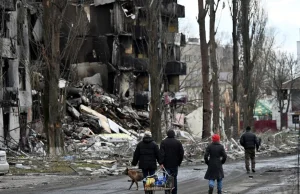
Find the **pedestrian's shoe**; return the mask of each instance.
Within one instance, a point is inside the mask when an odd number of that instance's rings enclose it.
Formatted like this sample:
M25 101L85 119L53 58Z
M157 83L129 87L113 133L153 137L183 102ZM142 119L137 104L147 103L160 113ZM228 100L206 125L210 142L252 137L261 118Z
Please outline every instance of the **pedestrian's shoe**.
M222 194L222 191L220 190L218 190L218 194Z
M256 172L254 168L252 168L252 172L255 173Z
M214 188L213 187L209 187L209 189L208 194L213 194L213 190Z

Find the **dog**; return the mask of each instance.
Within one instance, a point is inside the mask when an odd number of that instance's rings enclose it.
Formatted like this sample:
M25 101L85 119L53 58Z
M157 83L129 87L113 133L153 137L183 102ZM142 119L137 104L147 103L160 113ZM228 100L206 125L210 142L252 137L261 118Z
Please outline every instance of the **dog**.
M137 189L138 191L138 182L143 180L144 176L143 178L143 174L141 170L139 169L130 169L126 168L126 171L125 169L124 174L129 176L131 179L131 184L128 190L130 190L133 184L135 183L137 187L136 191Z

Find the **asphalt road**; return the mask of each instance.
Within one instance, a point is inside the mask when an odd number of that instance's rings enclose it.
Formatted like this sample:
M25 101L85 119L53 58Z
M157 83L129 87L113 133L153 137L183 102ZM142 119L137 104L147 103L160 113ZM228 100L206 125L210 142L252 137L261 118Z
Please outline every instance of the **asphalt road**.
M286 156L288 157L264 159L257 161L257 172L254 174L246 174L244 168L244 162L233 162L224 165L225 178L224 181L224 193L241 194L247 194L270 193L274 194L293 193L291 190L294 188L295 182L292 181L295 176L297 160L297 156ZM46 185L48 186L29 189L24 189L16 191L11 190L0 193L7 194L5 193L16 194L22 193L27 194L82 194L86 193L91 194L139 194L143 193L141 183L139 183L140 189L138 192L134 184L132 190L128 190L130 184L127 176L123 176L116 178L100 179L96 182L91 182L87 181L84 185ZM179 183L179 187L178 194L201 194L207 193L208 187L208 182L203 178L207 167L203 165L192 167L186 167L180 168L178 177ZM163 193L161 190L155 193Z

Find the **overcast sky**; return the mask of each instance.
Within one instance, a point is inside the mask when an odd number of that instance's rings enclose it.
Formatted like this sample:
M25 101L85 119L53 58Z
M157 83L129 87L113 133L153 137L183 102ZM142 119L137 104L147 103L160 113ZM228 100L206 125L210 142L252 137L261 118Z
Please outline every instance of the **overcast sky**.
M276 34L277 45L283 50L296 54L297 47L296 42L300 40L300 0L263 0L263 4L265 8L268 13L269 21L269 26L276 29L277 35ZM180 24L181 31L183 31L190 37L199 37L199 30L198 25L196 19L198 12L198 5L197 0L178 0L179 3L185 6L186 14L186 19L181 19ZM231 37L232 25L228 4L228 0L220 0L225 2L226 6L224 10L217 12L217 23L219 23L218 36L228 41Z

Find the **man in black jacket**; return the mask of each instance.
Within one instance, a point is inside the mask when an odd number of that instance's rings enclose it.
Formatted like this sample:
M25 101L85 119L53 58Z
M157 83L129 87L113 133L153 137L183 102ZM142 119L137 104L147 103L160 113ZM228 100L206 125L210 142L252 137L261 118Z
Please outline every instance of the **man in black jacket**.
M142 141L138 143L137 147L134 153L132 164L134 166L136 166L139 161L139 169L142 169L144 178L145 177L150 176L154 174L156 169L157 169L157 162L159 162L159 150L158 146L154 141L152 138L152 135L150 131L146 131L145 133ZM144 192L147 193L153 193L150 191L148 192Z
M181 142L176 139L175 138L175 131L173 130L168 130L167 133L167 138L162 141L160 147L160 162L161 168L165 168L168 173L174 177L174 188L172 192L172 194L177 194L177 182L178 168L181 164L183 159L184 153L183 147L181 143Z
M249 172L250 174L250 158L251 160L251 167L253 174L255 171L255 149L258 150L259 146L260 143L259 143L257 138L255 134L251 132L251 128L249 126L246 128L246 132L241 136L240 140L240 144L244 147L245 151L245 166L248 174Z
M217 133L212 136L212 143L207 146L204 158L205 162L208 166L208 168L205 175L205 179L209 180L209 189L208 193L211 194L213 193L215 182L217 179L217 184L218 194L222 194L222 184L224 176L223 167L222 165L226 162L227 156L224 147L220 143L220 137Z

